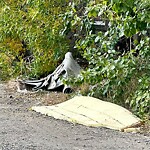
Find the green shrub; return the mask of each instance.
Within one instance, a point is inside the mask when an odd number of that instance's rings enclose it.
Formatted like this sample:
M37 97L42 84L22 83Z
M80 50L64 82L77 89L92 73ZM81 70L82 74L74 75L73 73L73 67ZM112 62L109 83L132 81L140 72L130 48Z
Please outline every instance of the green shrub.
M82 72L82 74L79 78L74 80L76 84L88 85L86 89L84 94L83 91L80 91L82 94L91 95L95 97L116 103L126 107L133 110L136 114L142 117L145 115L149 114L149 97L150 89L149 85L150 65L150 39L148 36L148 31L150 23L149 12L149 1L130 0L124 1L125 0L114 1L102 0L100 1L90 1L85 8L81 14L85 14L80 16L76 10L76 6L72 5L71 9L66 14L66 25L65 23L66 30L74 32L74 36L77 38L75 48L77 48L85 59L88 60L89 64L88 68ZM94 26L95 20L99 20L98 19L104 22L109 22L107 31L95 31ZM121 37L125 37L129 41L124 48L124 52L116 48L116 45ZM137 33L140 38L139 39L133 38ZM86 91L89 86L89 92ZM73 81L68 81L71 83Z
M18 1L13 0L9 1L0 1L0 44L1 42L0 49L1 53L5 53L13 63L12 62L12 68L15 69L12 74L23 75L35 77L40 77L41 75L45 75L54 70L54 69L59 63L63 59L64 55L68 50L68 44L64 36L60 35L59 32L62 28L62 17L59 15L67 9L68 2L63 0L58 0L57 2L53 0L50 1L48 0L41 1L37 0L30 0L26 1L22 0ZM30 56L33 55L33 60L27 63L25 57L27 51L30 51ZM7 62L1 60L2 67L4 72L7 73L7 69L5 69ZM7 55L8 53L13 55L13 59ZM11 67L10 64L9 68ZM14 59L17 58L17 60Z

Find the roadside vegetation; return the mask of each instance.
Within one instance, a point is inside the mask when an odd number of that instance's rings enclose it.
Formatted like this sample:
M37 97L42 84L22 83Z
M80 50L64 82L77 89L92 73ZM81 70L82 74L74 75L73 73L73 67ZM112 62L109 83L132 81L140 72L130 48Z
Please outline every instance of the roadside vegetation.
M18 1L14 0L2 0L0 3L0 54L1 64L0 62L1 74L1 78L4 79L20 75L32 77L40 77L41 75L45 75L54 70L58 62L63 59L64 54L68 51L67 40L66 42L65 37L59 34L59 31L62 27L62 18L59 14L64 13L67 6L67 1L61 0L56 1L54 0L48 1L50 0L39 1L41 0L22 0Z
M144 119L145 118L149 119L150 115L150 14L150 0L144 0L85 0L84 2L79 0L74 1L64 0L52 1L46 0L42 1L36 0L22 0L17 2L14 0L5 1L0 1L0 77L3 81L4 80L14 77L19 76L38 78L46 75L53 71L63 58L65 53L68 51L72 51L74 56L80 57L88 63L81 75L78 78L64 82L68 82L74 86L79 86L80 90L78 94L94 96L95 97L121 105L131 110L137 115Z

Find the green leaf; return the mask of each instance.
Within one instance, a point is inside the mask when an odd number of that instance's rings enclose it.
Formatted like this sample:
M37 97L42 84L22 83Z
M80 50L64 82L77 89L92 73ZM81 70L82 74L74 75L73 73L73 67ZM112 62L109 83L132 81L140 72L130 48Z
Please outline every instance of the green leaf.
M98 35L95 39L95 43L97 43L100 39L100 37Z
M92 9L88 14L89 17L97 17L98 16L98 12L94 9Z

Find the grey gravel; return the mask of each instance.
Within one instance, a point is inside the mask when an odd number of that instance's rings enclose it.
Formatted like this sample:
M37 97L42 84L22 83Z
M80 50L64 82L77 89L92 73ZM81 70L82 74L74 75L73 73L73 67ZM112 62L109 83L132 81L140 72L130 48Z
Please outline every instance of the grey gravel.
M0 150L150 150L150 136L148 133L147 135L136 133L125 133L100 127L96 128L92 127L88 127L76 124L73 124L66 121L59 120L39 114L30 110L30 107L37 104L39 100L26 100L26 98L17 97L15 93L9 93L6 89L5 84L0 84Z

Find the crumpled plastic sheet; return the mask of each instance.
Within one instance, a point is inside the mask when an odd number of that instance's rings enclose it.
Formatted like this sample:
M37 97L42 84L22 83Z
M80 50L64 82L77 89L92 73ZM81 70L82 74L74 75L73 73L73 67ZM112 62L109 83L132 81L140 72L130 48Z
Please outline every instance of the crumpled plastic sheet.
M47 90L54 90L60 87L63 87L62 91L65 93L70 90L71 90L70 86L64 84L61 79L66 79L70 77L77 76L80 74L81 68L78 63L74 60L71 52L67 52L65 55L65 59L63 61L55 70L52 74L50 74L44 78L43 78L39 80L18 80L19 84L24 85L28 89L27 87L31 87L32 90L46 89ZM21 91L20 87L18 85L18 91L22 92Z

